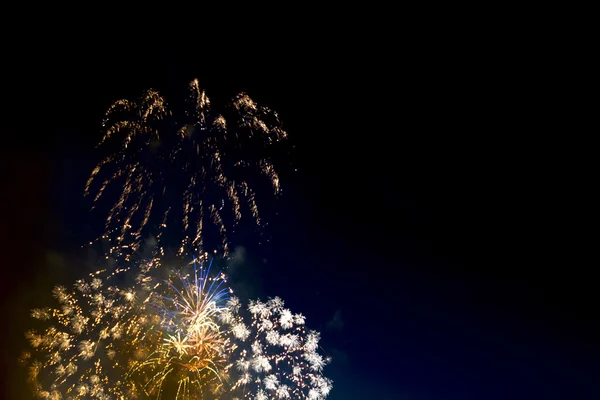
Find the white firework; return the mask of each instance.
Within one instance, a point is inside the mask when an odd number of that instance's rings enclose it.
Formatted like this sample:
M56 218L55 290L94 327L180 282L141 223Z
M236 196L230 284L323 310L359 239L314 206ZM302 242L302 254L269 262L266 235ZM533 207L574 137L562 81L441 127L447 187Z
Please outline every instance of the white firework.
M238 298L232 297L229 303L229 308L221 322L228 326L232 336L237 345L237 352L232 355L237 358L234 362L236 367L232 372L232 391L247 400L284 399L308 399L321 400L327 397L332 387L332 381L322 375L323 368L330 360L318 352L320 336L318 332L305 330L305 317L300 314L292 314L291 310L285 308L283 300L277 297L264 302L259 300L251 301L247 308L248 313L244 313Z

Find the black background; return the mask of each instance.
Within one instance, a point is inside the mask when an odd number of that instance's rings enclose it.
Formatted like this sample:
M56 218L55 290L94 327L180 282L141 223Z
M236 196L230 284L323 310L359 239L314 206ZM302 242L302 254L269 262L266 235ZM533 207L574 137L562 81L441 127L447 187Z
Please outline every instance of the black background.
M68 260L87 237L81 196L84 180L97 160L94 145L99 141L102 114L115 99L135 97L149 86L166 93L178 93L195 77L213 101L223 101L240 91L278 111L296 149L293 168L284 173L280 214L270 227L271 243L259 246L245 243L249 270L261 295L281 295L294 310L307 314L309 324L322 331L325 346L334 358L329 375L336 381L330 399L426 399L597 398L598 319L592 236L591 209L588 151L546 106L554 88L546 69L527 48L505 48L500 40L445 29L427 34L419 30L367 34L358 26L282 38L277 30L255 33L193 29L184 40L160 40L162 29L151 24L146 29L121 35L82 40L80 27L50 28L30 41L9 40L3 57L2 144L2 298L6 315L3 377L21 376L15 370L27 308L38 306L36 290L77 273L78 266ZM26 383L13 380L7 399L28 392Z

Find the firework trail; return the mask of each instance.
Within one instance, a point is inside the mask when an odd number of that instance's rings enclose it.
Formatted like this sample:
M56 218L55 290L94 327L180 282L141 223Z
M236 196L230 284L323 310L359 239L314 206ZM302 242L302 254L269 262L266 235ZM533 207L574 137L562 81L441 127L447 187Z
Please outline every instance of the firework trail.
M94 272L85 280L77 281L72 291L59 286L53 291L59 307L32 310L32 316L39 320L40 328L26 333L34 352L24 354L23 360L29 367L29 378L36 395L43 399L175 399L179 400L240 398L249 399L325 399L331 388L331 381L321 375L322 369L327 362L318 352L319 333L305 330L303 315L291 313L278 297L265 302L249 301L247 323L239 300L227 285L227 277L222 273L211 273L211 263L205 257L180 270L164 268L154 261L140 263L129 268ZM134 277L128 285L128 277Z
M119 100L108 108L103 124L104 135L99 146L107 150L108 154L93 170L86 184L84 193L93 200L93 208L99 207L102 199L113 203L107 213L103 238L111 240L110 255L127 260L140 248L142 237L156 236L158 252L163 252L166 245L177 246L179 255L191 252L197 254L210 246L218 246L225 256L229 250L228 227L234 227L247 212L258 225L261 221L254 190L248 182L252 177L264 176L276 195L280 192L279 176L268 154L273 145L286 139L287 135L281 126L277 113L256 103L244 93L240 93L219 113L213 112L210 101L195 79L189 86L189 97L183 106L171 111L164 97L154 90L148 90L137 101ZM204 243L207 236L220 238L218 243ZM205 235L207 229L212 230L213 235ZM172 232L182 232L176 239Z

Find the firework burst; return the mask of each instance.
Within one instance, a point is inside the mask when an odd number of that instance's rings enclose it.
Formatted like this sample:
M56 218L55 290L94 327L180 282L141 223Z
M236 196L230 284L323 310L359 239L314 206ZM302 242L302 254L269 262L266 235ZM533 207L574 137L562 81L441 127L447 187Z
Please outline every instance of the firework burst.
M194 262L193 271L183 274L178 271L172 271L172 276L161 285L156 285L148 299L150 314L160 317L160 329L163 341L156 346L156 350L143 359L132 363L127 376L134 381L145 382L144 389L148 394L178 399L196 399L209 393L215 396L225 391L228 378L228 361L231 350L231 343L219 322L220 314L227 310L226 303L231 291L226 285L226 276L221 273L213 277L210 273L211 263L199 268Z
M210 265L193 263L193 271L165 270L153 260L130 268L95 272L87 279L77 281L72 291L57 286L53 293L59 307L32 310L32 316L40 321L42 329L32 330L26 333L34 354L25 354L24 359L29 365L29 378L38 397L45 399L81 399L85 398L112 399L159 398L193 399L207 391L216 393L221 389L227 369L227 353L229 343L217 323L220 312L225 309L229 289L224 286L225 278L224 274L210 275ZM132 274L134 283L130 285L124 283Z
M305 328L305 317L301 314L294 314L284 306L283 300L279 296L262 303L260 300L250 301L245 318L239 300L233 296L228 302L228 310L221 315L222 322L229 326L231 334L236 345L236 351L232 356L235 360L235 369L231 375L235 377L230 390L246 399L258 400L277 399L302 399L321 400L327 397L332 387L332 381L322 375L323 368L330 360L318 353L319 333Z
M329 360L318 353L319 333L305 329L305 318L300 314L292 314L278 297L265 302L251 301L245 309L227 285L227 278L223 273L211 274L211 262L201 261L179 270L164 269L154 261L139 264L131 268L94 272L88 279L77 281L72 292L60 286L53 291L59 307L32 310L32 315L44 328L27 332L34 355L26 354L23 359L29 364L29 377L36 394L41 399L173 399L182 400L203 398L208 399L242 398L247 399L325 399L332 387L331 381L322 375L322 370ZM131 273L134 277L132 285L123 284Z
M59 286L55 287L53 294L58 304L54 309L50 307L32 310L32 316L41 321L39 329L31 329L26 335L33 349L33 355L26 353L23 358L29 362L29 378L36 395L43 399L79 399L89 397L101 399L120 398L127 390L126 385L115 384L111 378L119 372L123 354L132 350L140 353L144 351L141 346L132 347L126 342L126 338L137 335L147 327L150 321L140 317L138 304L134 292L109 284L126 270L117 270L105 275L103 270L93 274L87 279L78 280L72 290Z
M195 79L189 86L189 98L182 110L169 108L165 98L154 90L148 90L137 101L119 100L108 108L104 122L104 135L99 146L107 148L108 154L92 171L85 188L85 195L93 199L95 209L105 197L117 198L107 212L104 238L111 240L111 255L127 260L140 247L141 238L151 234L157 238L159 252L165 244L176 245L180 254L202 251L206 246L216 245L226 256L229 250L228 227L234 227L247 212L258 225L261 221L255 194L248 180L255 175L266 177L276 195L280 190L279 176L269 156L269 148L287 137L275 112L256 103L246 93L239 93L221 113L213 112L210 101ZM220 243L204 243L208 226L212 228ZM178 237L165 240L167 226L170 232L182 232Z

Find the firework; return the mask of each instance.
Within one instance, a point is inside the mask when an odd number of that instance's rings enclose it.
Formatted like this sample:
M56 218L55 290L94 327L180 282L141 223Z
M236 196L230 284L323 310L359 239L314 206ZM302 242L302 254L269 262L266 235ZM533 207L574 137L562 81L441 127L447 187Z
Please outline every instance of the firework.
M23 359L29 364L29 377L37 396L46 399L78 399L87 398L110 399L159 398L192 399L205 392L217 393L221 389L227 370L227 354L229 342L217 323L220 312L225 309L228 294L223 273L212 277L209 266L194 263L192 271L167 270L152 261L130 268L95 272L87 279L77 281L72 291L57 286L53 293L59 307L32 310L32 316L46 325L42 330L30 330L26 335L33 349L34 355L26 354ZM131 274L135 283L129 285L123 284Z
M162 285L155 285L152 293L148 299L150 314L160 317L160 331L162 335L162 343L155 343L156 349L141 360L133 362L127 375L128 379L139 382L145 382L144 389L146 393L176 399L196 399L208 393L215 396L225 391L228 379L228 361L231 350L231 342L219 323L220 314L228 309L226 303L231 291L226 285L226 276L222 273L210 276L210 262L207 268L198 268L194 262L193 272L185 274L177 271ZM150 336L150 341L157 340Z
M322 375L323 368L330 360L318 353L319 333L305 328L305 317L301 314L294 314L284 306L283 300L279 296L262 303L260 300L250 301L245 318L243 315L239 300L233 296L228 302L228 310L221 315L222 322L227 325L237 346L233 356L235 367L232 373L233 379L231 391L246 399L258 400L277 399L302 399L321 400L327 397L332 387L332 381Z
M264 400L274 398L305 399L325 399L331 389L331 382L321 374L328 360L318 353L319 334L305 329L305 318L300 314L292 314L277 297L266 302L252 301L244 309L227 284L227 277L222 273L211 274L211 263L204 259L180 270L163 268L154 261L138 264L134 267L92 273L88 279L77 281L72 292L60 286L53 291L59 307L32 310L32 314L45 328L26 333L35 355L26 354L23 359L28 363L30 381L38 397L44 399L173 399L177 400L239 398ZM127 275L134 275L133 284L125 284Z
M108 155L93 169L85 188L85 195L93 199L94 207L100 207L100 200L108 197L115 200L106 215L104 238L111 241L110 254L118 258L122 255L126 261L140 248L141 237L156 236L159 252L166 243L178 247L178 254L201 251L210 244L205 243L205 229L212 228L221 251L227 256L229 246L228 233L247 212L258 225L261 221L254 192L248 180L255 176L264 176L276 195L280 190L279 177L268 155L271 146L287 137L275 112L256 103L244 93L239 94L219 113L212 111L210 101L195 79L189 86L189 98L185 106L170 110L164 97L154 90L148 90L137 101L119 100L108 108L104 122L104 135L99 146L107 149ZM178 237L171 236L171 232L178 232ZM165 235L168 226L170 235Z
M78 280L72 290L59 286L55 287L53 294L58 304L55 308L34 309L31 316L43 322L42 329L31 329L26 335L33 349L34 355L27 353L24 357L29 363L29 378L36 395L43 399L75 399L91 397L101 399L122 398L128 391L126 385L114 384L112 377L119 374L126 362L122 357L125 353L138 350L143 353L142 347L125 342L127 337L136 335L148 325L140 317L135 293L130 290L122 290L110 284L123 270L117 270L107 276L101 270L93 274L87 279Z

